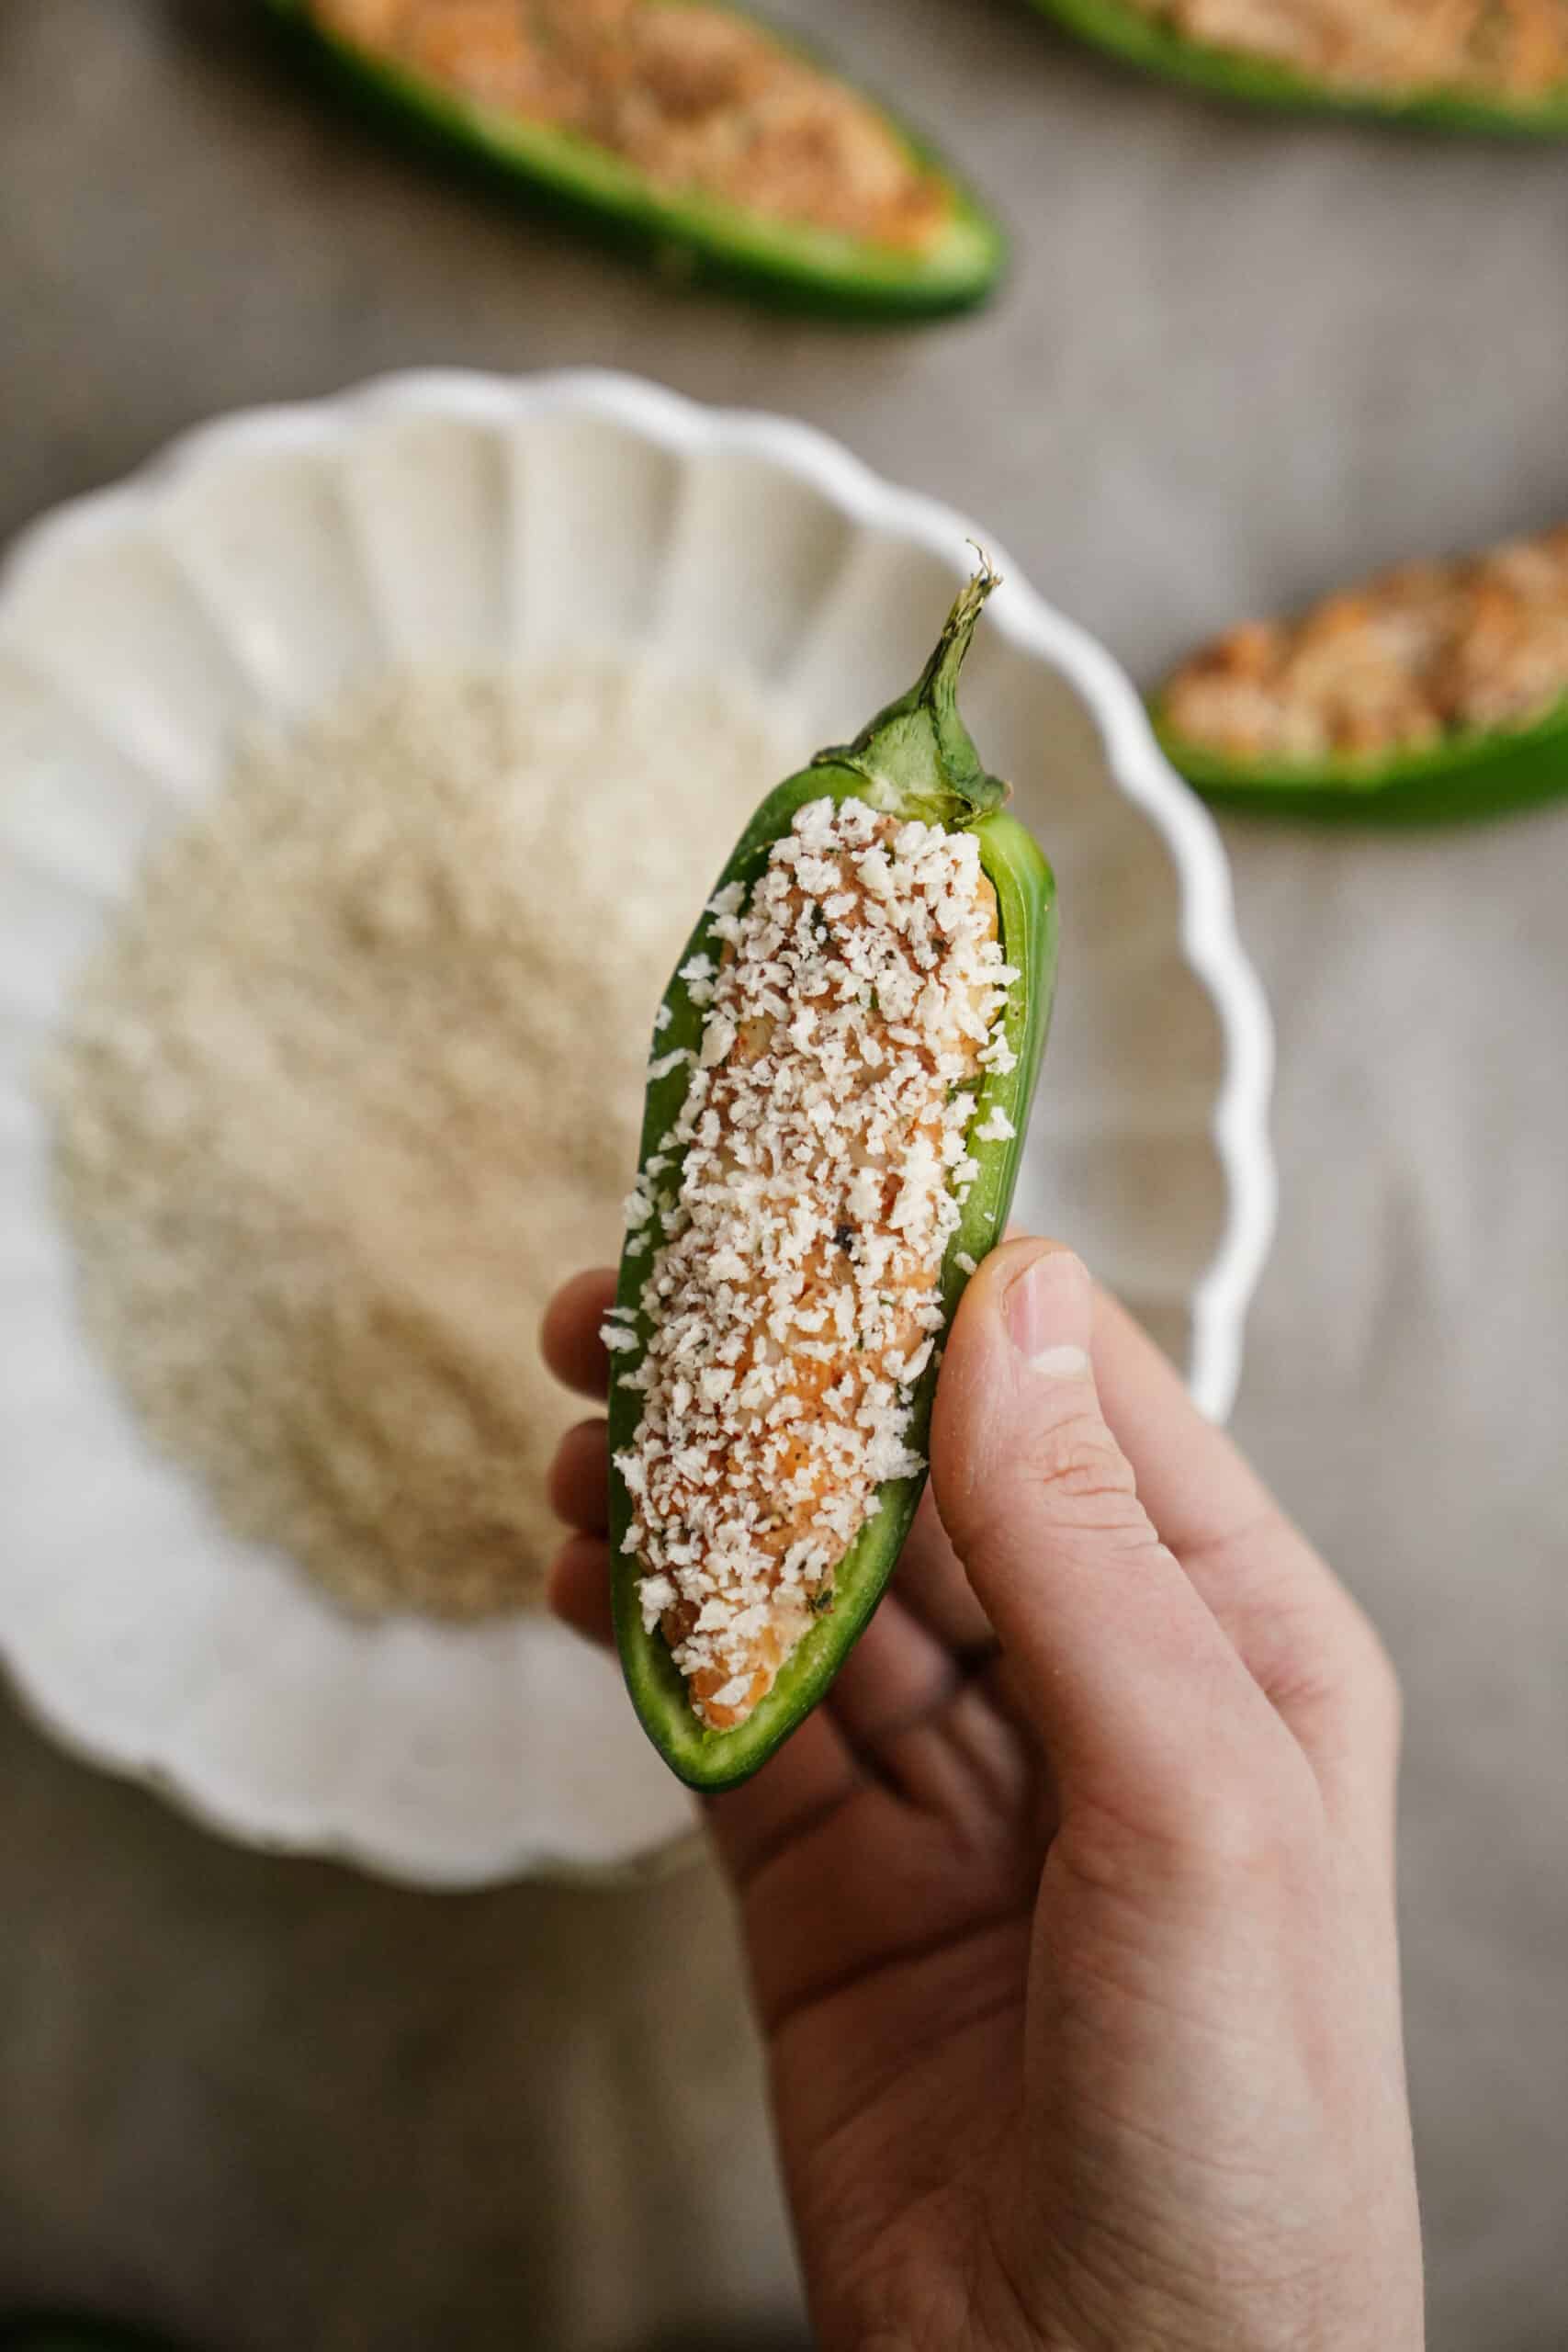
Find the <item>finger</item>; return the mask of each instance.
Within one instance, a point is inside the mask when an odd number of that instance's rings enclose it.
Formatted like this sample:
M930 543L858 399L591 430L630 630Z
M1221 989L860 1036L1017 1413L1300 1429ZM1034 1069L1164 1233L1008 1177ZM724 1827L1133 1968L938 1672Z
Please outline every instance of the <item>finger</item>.
M1144 1507L1269 1699L1298 1739L1327 1786L1377 1805L1391 1822L1399 1711L1392 1671L1370 1623L1332 1571L1284 1514L1227 1435L1199 1413L1175 1368L1116 1299L1096 1291L1091 1353L1105 1417L1134 1467Z
M894 1592L886 1598L832 1686L827 1703L867 1775L911 1804L964 1831L967 1846L1016 1839L1021 1812L1035 1796L1035 1754L1017 1714L994 1688L995 1641L970 1665L919 1621Z
M957 1690L964 1677L953 1652L907 1609L895 1592L886 1596L832 1684L827 1701L853 1748L876 1769L881 1769L881 1753L903 1730L931 1718Z
M547 1581L547 1600L552 1611L581 1636L604 1647L615 1646L611 1597L609 1545L601 1538L579 1533L569 1538L557 1552Z
M1224 1430L1197 1408L1175 1366L1113 1295L1095 1284L1091 1350L1102 1408L1136 1472L1140 1497L1168 1543L1180 1555L1267 1518L1281 1520L1267 1488Z
M994 1631L948 1539L928 1486L900 1557L892 1591L907 1610L942 1644L964 1660L995 1645Z
M748 1782L706 1800L706 1813L720 1860L738 1890L743 1893L868 1784L840 1726L822 1706L806 1717L783 1747Z
M608 1393L609 1374L608 1353L598 1335L607 1307L614 1302L616 1277L611 1269L595 1269L575 1274L558 1290L546 1311L540 1332L540 1349L548 1369L570 1388L590 1397L602 1398Z
M797 1728L785 1746L750 1782L706 1802L706 1811L722 1863L739 1888L748 1887L767 1867L867 1783L842 1731L820 1707ZM604 1647L615 1648L608 1544L600 1539L580 1534L569 1538L555 1556L547 1586L549 1607L576 1632Z
M941 1516L1017 1675L1066 1815L1077 1799L1163 1827L1173 1837L1201 1839L1216 1788L1268 1796L1277 1777L1303 1772L1299 1752L1139 1501L1133 1469L1104 1419L1091 1364L1093 1289L1080 1261L1054 1244L1021 1240L992 1253L968 1286L949 1338L932 1425L932 1465Z
M608 1424L601 1418L576 1424L561 1439L551 1464L547 1487L550 1507L569 1526L592 1536L603 1536L608 1528Z

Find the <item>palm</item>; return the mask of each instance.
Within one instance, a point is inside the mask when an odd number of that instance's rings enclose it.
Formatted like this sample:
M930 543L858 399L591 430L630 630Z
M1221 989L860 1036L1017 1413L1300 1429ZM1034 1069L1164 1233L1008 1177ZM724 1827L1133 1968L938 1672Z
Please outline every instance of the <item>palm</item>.
M895 1586L821 1706L750 1783L709 1804L710 1823L737 1890L770 2059L780 2141L807 2268L818 2283L824 2341L856 2339L867 2312L906 2305L939 2324L942 2281L973 2277L997 2182L1019 2176L1009 2144L1021 2128L1022 2048L1031 1930L1052 1820L1036 1744L1025 1732L992 1631L927 1498L903 1555ZM604 1424L589 1423L564 1443L554 1477L557 1507L581 1532L566 1545L555 1578L556 1603L591 1637L610 1639L604 1539ZM590 1395L603 1394L608 1368L596 1335L611 1279L591 1274L568 1286L545 1333L559 1375ZM859 2310L830 2310L852 2280Z
M903 2308L935 2322L943 2280L976 2277L999 2184L1020 2173L1010 2145L1021 2126L1024 2009L1032 1921L1051 1824L1032 1742L1026 1738L975 1600L928 1504L897 1581L823 1710L750 1787L714 1804L713 1824L737 1883L773 2072L781 2143L809 2270L828 2286L827 2340L852 2339L870 2312ZM832 2312L833 2281L853 2282L857 2312Z
M1031 1244L984 1265L950 1337L932 1439L937 1479L975 1579L966 1578L929 1504L907 1544L894 1588L822 1703L754 1780L711 1803L710 1823L737 1890L770 2062L782 2151L820 2341L868 2352L998 2346L1404 2347L1420 2343L1419 2253L1400 2057L1390 1871L1397 1704L1376 1644L1345 1595L1219 1434L1197 1419L1172 1370L1110 1300L1093 1305L1098 1389L1135 1445L1136 1473L1091 1409L1087 1277L1057 1290L1077 1320L1036 1364L998 1340L998 1298ZM609 1639L604 1422L573 1430L558 1454L552 1492L574 1534L556 1562L554 1603L583 1633ZM545 1331L546 1354L564 1380L602 1396L608 1366L595 1335L609 1278L586 1275L562 1293ZM975 1587L1007 1638L1004 1660Z

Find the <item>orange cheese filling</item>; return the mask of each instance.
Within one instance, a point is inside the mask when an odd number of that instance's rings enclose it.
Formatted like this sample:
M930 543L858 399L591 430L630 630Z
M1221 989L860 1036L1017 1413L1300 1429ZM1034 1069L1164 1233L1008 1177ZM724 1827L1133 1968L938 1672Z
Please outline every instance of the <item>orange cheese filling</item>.
M1393 754L1437 744L1452 732L1527 727L1568 692L1568 526L1464 560L1409 564L1325 601L1295 620L1246 623L1204 649L1174 673L1162 696L1164 717L1176 735L1223 754L1287 760Z
M1568 0L1134 0L1134 6L1186 39L1292 69L1349 91L1401 93L1441 89L1529 101L1568 84Z
M761 214L918 252L934 242L951 216L951 195L871 104L741 16L693 0L312 0L321 28L487 108L582 139L628 163L661 193L708 197Z

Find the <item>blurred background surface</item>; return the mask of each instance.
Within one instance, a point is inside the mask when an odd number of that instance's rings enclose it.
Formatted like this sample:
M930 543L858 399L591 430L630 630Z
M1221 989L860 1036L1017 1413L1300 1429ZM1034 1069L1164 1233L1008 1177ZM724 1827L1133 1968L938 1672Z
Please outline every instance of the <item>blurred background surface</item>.
M998 305L947 328L847 333L682 293L435 176L294 82L246 0L15 0L0 13L0 532L135 465L181 427L231 406L313 394L408 364L628 366L703 398L800 413L878 467L991 523L1044 594L1102 635L1142 681L1234 616L1303 601L1386 560L1485 541L1568 516L1568 177L1561 153L1245 116L1116 74L1007 0L796 0L775 6L939 134L1011 222L1017 261ZM705 1867L648 1889L424 1896L233 1849L48 1747L0 1699L0 2303L84 2299L241 2352L481 2352L516 2343L566 2352L784 2347L801 2340L795 2289L726 1902ZM1227 825L1243 928L1278 1020L1281 1226L1251 1327L1238 1434L1384 1627L1408 1703L1403 1888L1410 2054L1431 2276L1433 2352L1562 2352L1568 2335L1562 2224L1568 2148L1562 1681L1568 1642L1562 1467L1568 1331L1565 808L1492 830L1390 840Z

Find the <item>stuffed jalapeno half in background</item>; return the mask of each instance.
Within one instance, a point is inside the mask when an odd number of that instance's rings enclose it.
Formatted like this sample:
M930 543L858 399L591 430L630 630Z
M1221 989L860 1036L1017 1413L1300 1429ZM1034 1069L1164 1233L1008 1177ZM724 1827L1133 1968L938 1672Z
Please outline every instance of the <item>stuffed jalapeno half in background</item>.
M1151 701L1156 731L1172 763L1206 798L1240 812L1392 824L1486 818L1568 792L1568 526L1461 559L1409 563L1331 597L1293 619L1246 622L1196 652L1167 680Z
M1005 258L1002 234L944 164L890 115L794 42L735 8L707 0L270 0L270 5L350 95L531 198L679 269L795 305L870 315L940 313L978 302L992 288Z
M1050 1012L1057 936L1053 876L1032 835L1003 809L1008 787L984 770L956 709L956 679L993 576L987 566L960 595L922 677L846 748L826 752L769 795L745 831L683 954L658 1014L641 1152L617 1294L604 1331L611 1357L611 1533L616 1634L628 1690L643 1724L671 1769L695 1788L718 1789L749 1776L824 1694L886 1586L924 1485L926 1440L942 1341L968 1275L1003 1231Z
M1032 0L1041 12L1106 52L1159 77L1239 102L1295 111L1325 111L1412 122L1438 130L1534 138L1568 138L1568 10L1557 0L1298 0L1282 7L1271 0Z

